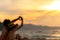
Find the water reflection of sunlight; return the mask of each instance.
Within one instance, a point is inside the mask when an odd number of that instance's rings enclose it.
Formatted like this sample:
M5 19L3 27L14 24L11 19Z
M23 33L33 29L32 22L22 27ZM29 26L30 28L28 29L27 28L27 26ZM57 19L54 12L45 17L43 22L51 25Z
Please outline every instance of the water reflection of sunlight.
M51 35L53 36L60 37L60 32L58 31L56 31L52 34Z

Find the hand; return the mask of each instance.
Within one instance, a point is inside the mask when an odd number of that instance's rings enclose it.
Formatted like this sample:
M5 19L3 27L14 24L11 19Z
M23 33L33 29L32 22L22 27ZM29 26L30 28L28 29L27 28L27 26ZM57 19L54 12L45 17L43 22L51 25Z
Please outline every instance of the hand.
M24 19L20 16L16 19L21 20L22 20Z
M22 17L20 16L16 19L20 19Z
M24 20L23 19L20 15L20 20Z

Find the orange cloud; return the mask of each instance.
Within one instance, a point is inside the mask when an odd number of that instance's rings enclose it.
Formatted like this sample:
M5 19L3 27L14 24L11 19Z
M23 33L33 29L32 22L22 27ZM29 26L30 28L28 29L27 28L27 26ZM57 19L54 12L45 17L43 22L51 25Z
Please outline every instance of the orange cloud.
M22 13L19 12L17 15L17 12L14 14L15 13L11 14L8 12L0 12L0 21L2 21L7 18L8 19L12 20L18 17L18 16L22 16L24 19L24 24L28 24L29 23L39 25L50 25L48 26L55 25L55 26L58 25L56 26L60 25L60 17L59 19L60 15L60 12L56 10L53 11L49 10L51 11L47 10L25 10L21 11ZM18 20L17 23L19 22Z
M3 1L1 2L2 4L0 6L2 5L2 7L0 7L1 11L0 12L0 21L2 21L7 18L8 19L12 20L18 17L19 16L23 16L25 25L26 23L30 23L40 25L40 24L43 25L59 25L60 23L59 19L60 21L59 16L56 15L60 15L60 12L55 10L54 11L50 10L47 10L43 8L44 6L49 5L55 0L7 0L9 1L6 0L5 3L5 5Z

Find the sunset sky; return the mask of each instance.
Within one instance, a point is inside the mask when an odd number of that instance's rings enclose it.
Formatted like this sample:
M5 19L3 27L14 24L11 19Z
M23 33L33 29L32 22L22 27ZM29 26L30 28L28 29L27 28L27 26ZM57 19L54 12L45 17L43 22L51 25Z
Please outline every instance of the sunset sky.
M0 20L1 22L5 19L7 18L11 20L17 18L18 16L22 16L24 19L24 24L28 24L41 25L54 26L60 26L60 0L0 0Z

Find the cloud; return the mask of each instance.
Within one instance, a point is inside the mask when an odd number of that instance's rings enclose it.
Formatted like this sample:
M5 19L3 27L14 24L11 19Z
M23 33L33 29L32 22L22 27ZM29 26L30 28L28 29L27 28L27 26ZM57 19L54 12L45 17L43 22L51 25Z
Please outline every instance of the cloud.
M52 0L0 0L0 11L4 11L8 10L6 11L11 10L15 10L19 9L26 10L42 10L43 8L42 7L43 5L47 5L48 3L48 5L52 2L54 1Z
M44 5L49 5L53 0L0 0L0 21L2 21L7 18L11 20L12 20L18 17L18 16L22 16L24 18L24 22L26 24L26 23L37 24L37 25L60 25L60 19L59 18L60 16L57 16L57 15L60 15L60 12L55 10L54 11L51 11L51 10L42 10L43 8L40 7L44 6ZM40 9L39 9L40 8Z
M59 26L60 24L60 17L59 19L60 15L60 12L56 10L51 11L47 10L25 10L17 11L19 10L14 10L12 11L10 10L6 12L0 12L0 21L3 21L4 19L8 19L12 20L18 17L18 16L22 16L24 19L24 24L29 23L29 24L42 25L55 26ZM11 14L10 15L10 13L11 13ZM12 13L13 13L13 14L12 15Z
M18 1L17 6L18 8L20 8L20 9L33 10L35 9L35 10L37 9L38 10L39 9L39 10L44 8L42 8L43 5L49 5L50 3L53 2L53 0L20 0L20 1ZM41 8L39 9L39 8Z
M36 25L42 25L55 26L60 26L60 12L55 10L53 11L47 11L43 16L39 16L35 18L37 19L31 20L29 22ZM42 14L42 13L41 12L41 14Z

